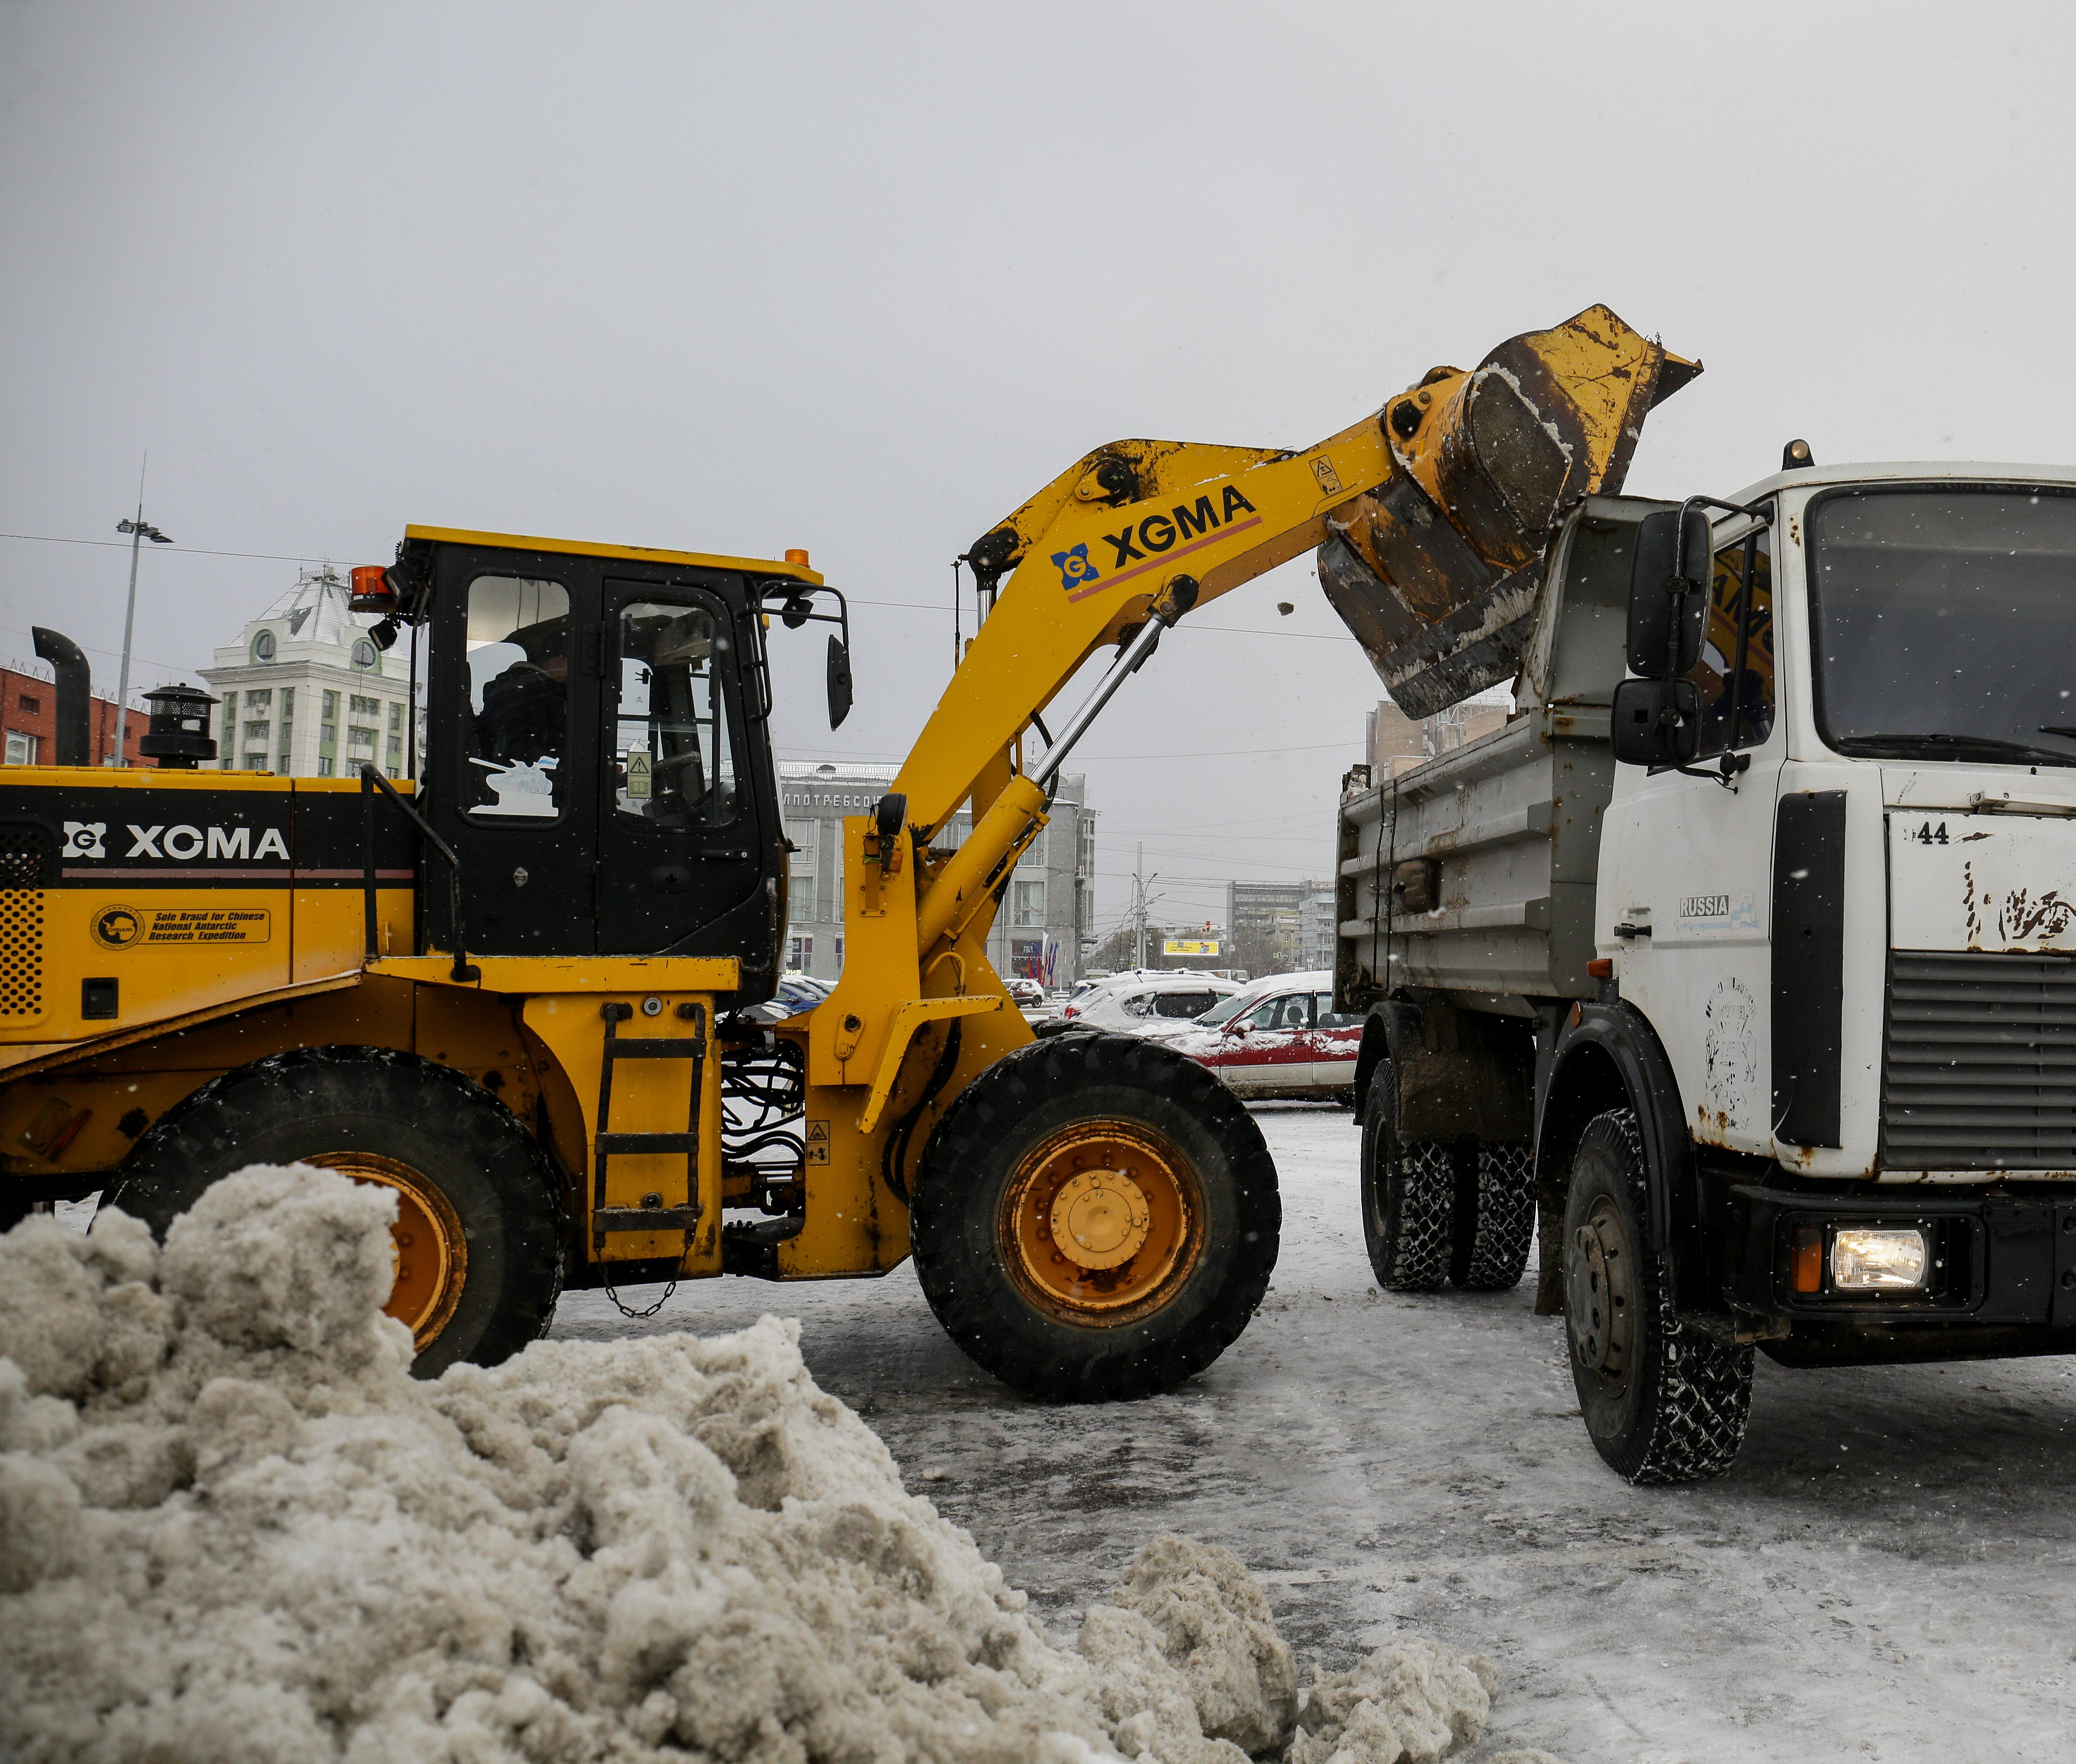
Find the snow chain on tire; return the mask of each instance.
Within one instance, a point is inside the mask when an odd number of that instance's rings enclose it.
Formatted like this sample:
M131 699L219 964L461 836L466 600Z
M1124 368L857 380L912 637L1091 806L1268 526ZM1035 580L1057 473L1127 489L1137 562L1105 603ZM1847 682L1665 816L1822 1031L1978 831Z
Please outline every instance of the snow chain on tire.
M1459 1218L1451 1280L1459 1289L1473 1293L1512 1290L1522 1279L1536 1228L1537 1202L1533 1144L1524 1140L1480 1143L1466 1154L1465 1218Z
M1641 1131L1633 1110L1608 1110L1590 1122L1580 1139L1565 1213L1567 1299L1580 1289L1576 1280L1580 1233L1598 1198L1607 1201L1601 1216L1617 1222L1633 1260L1636 1313L1631 1324L1634 1354L1620 1389L1615 1392L1586 1361L1582 1320L1567 1313L1567 1339L1574 1377L1595 1446L1609 1464L1634 1484L1667 1484L1705 1480L1729 1469L1742 1446L1749 1417L1753 1379L1754 1350L1717 1343L1683 1327L1674 1312L1667 1257L1647 1248L1646 1161Z
M1393 1292L1431 1292L1441 1289L1450 1273L1457 1192L1455 1160L1451 1147L1439 1141L1400 1142L1395 1135L1392 1074L1387 1062L1374 1075L1363 1135L1359 1185L1366 1246L1380 1287Z

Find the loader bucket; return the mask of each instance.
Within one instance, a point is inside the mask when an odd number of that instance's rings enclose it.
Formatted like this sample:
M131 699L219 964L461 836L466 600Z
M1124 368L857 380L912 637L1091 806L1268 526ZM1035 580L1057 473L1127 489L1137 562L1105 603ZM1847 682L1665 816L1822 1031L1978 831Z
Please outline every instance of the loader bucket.
M1414 718L1430 715L1514 675L1537 603L1545 550L1566 513L1587 495L1619 491L1647 410L1702 371L1700 363L1671 355L1598 305L1552 329L1509 338L1470 371L1439 367L1378 414L1394 469L1385 484L1334 510L1317 559L1326 596L1368 654L1394 703Z

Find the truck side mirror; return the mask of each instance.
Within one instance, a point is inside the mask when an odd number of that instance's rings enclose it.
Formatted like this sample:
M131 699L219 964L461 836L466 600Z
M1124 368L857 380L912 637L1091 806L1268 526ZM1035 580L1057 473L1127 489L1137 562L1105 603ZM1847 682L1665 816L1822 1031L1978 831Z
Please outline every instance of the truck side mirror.
M832 731L844 722L853 704L853 677L846 645L841 638L832 634L828 640L826 671L829 724Z
M1700 731L1699 688L1690 680L1626 679L1615 687L1611 710L1611 745L1617 762L1651 767L1682 767L1691 765L1699 749Z
M1685 674L1698 661L1713 570L1712 530L1705 513L1700 508L1655 511L1638 523L1633 558L1627 631L1627 662L1631 672L1650 680Z

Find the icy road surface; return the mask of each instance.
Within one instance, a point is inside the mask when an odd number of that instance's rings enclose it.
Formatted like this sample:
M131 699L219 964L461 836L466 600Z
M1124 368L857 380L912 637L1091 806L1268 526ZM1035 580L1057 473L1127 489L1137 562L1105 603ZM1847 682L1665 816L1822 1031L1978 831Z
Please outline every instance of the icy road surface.
M1278 1163L1285 1209L1282 1254L1265 1310L1214 1368L1173 1395L1140 1403L1059 1409L1024 1401L973 1368L940 1333L907 1266L882 1280L774 1286L733 1278L682 1286L657 1319L628 1322L598 1293L567 1295L554 1333L597 1339L641 1330L732 1330L768 1310L801 1318L808 1365L882 1434L915 1490L928 1494L1054 1622L1075 1619L1154 1533L1168 1528L1233 1549L1268 1583L1296 1651L1339 1668L1401 1627L1491 1654L1505 1672L1487 1739L1472 1756L1534 1744L1578 1764L1598 1761L2066 1760L2076 1756L2076 1363L2060 1359L1792 1372L1760 1358L1752 1426L1742 1456L1726 1478L1692 1489L1633 1490L1603 1467L1578 1421L1558 1322L1534 1318L1527 1285L1507 1295L1401 1299L1375 1294L1355 1210L1356 1133L1343 1110L1273 1104L1256 1111Z

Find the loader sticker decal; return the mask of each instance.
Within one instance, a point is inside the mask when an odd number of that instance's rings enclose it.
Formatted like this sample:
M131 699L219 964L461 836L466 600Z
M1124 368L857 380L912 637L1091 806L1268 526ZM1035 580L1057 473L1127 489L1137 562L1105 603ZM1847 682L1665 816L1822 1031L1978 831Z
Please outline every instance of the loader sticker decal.
M66 857L104 857L107 855L102 841L107 825L103 822L85 823L68 820L63 824L66 840L60 855Z
M125 949L140 943L151 946L268 943L271 936L271 912L264 908L137 908L117 904L97 913L91 928L95 942L106 949Z
M828 1165L830 1160L830 1123L826 1120L810 1120L805 1123L805 1164L811 1165Z
M1061 587L1071 595L1077 589L1098 581L1098 573L1089 557L1087 543L1080 542L1064 551L1052 554L1052 561L1061 571Z
M1091 568L1086 586L1069 588L1069 600L1077 600L1106 587L1114 587L1235 533L1261 525L1261 517L1236 485L1224 484L1215 504L1211 492L1198 495L1192 504L1176 504L1167 513L1151 514L1102 538L1113 550L1107 566L1114 573L1105 581L1098 581Z
M111 950L126 948L137 941L143 932L143 919L136 909L125 906L111 906L96 915L92 929L95 942Z

